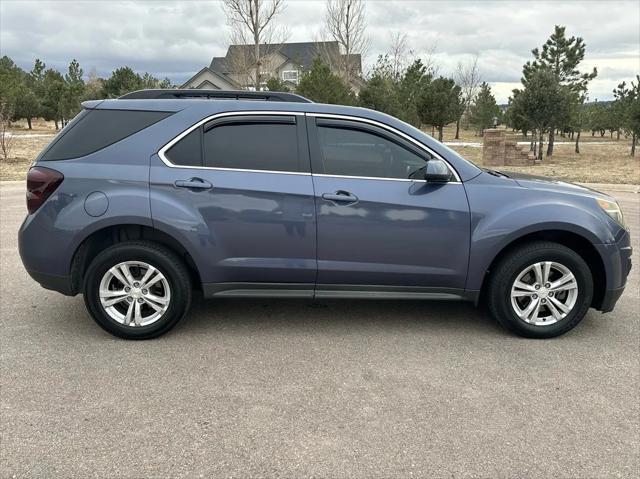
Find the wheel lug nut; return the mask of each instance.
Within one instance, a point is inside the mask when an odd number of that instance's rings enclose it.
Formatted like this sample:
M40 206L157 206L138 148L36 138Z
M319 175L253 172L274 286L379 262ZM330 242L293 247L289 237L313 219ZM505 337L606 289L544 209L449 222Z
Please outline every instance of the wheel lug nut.
M139 282L134 282L133 286L135 287L139 287Z
M546 299L543 299L541 300L543 304L546 303Z
M549 294L549 297L553 297L554 295L553 291L552 293L551 291Z
M539 284L535 284L535 286L534 286L536 290L540 289L540 285Z
M127 296L127 301L130 302L134 301L133 300L133 299L130 295L128 298Z
M533 299L537 299L538 297L538 295L537 294L533 294Z
M131 288L129 287L125 287L125 292L128 292L126 293L130 292Z
M547 288L549 288L551 286L550 283L546 283L545 286Z
M148 291L147 289L143 289L142 292L142 293L146 295L147 293L148 295Z
M142 298L138 298L138 303L143 303L144 300Z

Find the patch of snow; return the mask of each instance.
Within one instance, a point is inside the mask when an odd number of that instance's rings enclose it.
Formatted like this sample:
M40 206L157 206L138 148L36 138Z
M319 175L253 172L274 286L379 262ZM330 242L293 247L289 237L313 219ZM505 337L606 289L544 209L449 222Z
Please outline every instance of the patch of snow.
M10 132L6 132L4 136L16 138L27 138L46 137L50 137L55 136L55 133L43 133L21 134L15 134Z

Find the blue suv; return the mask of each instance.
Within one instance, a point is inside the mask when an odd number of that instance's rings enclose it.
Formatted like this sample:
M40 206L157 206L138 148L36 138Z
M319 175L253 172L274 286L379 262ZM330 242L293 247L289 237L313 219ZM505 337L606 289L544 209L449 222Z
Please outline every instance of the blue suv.
M422 132L388 115L360 108L312 103L300 96L285 93L182 90L146 90L110 100L84 102L82 112L41 152L27 176L27 215L19 233L20 253L26 270L42 286L69 295L83 294L88 310L99 325L116 336L133 339L152 338L167 332L187 313L194 289L209 297L259 297L483 300L499 323L523 336L538 338L554 337L573 328L591 308L610 312L623 291L630 268L632 250L620 207L612 197L580 186L535 177L480 168Z

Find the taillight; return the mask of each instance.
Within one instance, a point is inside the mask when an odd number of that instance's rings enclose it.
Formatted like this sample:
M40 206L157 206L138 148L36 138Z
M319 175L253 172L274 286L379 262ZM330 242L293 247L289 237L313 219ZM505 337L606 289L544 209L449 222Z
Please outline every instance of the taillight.
M28 172L27 177L27 191L26 195L27 203L27 207L29 214L34 213L58 187L62 182L64 178L63 174L55 170L48 168L36 166L31 168Z

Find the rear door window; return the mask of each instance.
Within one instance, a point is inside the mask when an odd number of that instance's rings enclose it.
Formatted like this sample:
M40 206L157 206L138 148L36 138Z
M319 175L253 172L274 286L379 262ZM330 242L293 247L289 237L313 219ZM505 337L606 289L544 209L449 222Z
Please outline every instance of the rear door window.
M282 116L238 118L219 122L215 121L205 127L203 142L204 150L204 166L219 168L286 172L295 172L306 171L300 165L298 149L297 127L295 117Z
M171 112L126 110L89 110L73 122L66 126L60 135L43 154L39 160L45 161L60 160L76 158L88 155L126 138L146 128L171 115Z

